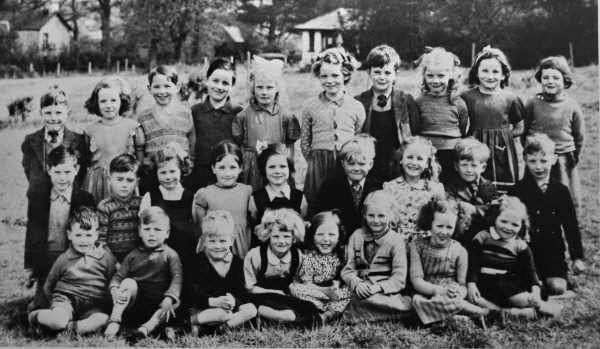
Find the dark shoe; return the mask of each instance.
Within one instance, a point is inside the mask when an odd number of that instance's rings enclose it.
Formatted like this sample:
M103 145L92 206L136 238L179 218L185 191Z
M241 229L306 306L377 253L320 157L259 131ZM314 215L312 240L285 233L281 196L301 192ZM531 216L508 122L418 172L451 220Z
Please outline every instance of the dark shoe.
M131 333L127 336L126 341L129 345L133 345L137 344L140 340L145 339L147 336L148 335L139 329L136 329L135 331Z

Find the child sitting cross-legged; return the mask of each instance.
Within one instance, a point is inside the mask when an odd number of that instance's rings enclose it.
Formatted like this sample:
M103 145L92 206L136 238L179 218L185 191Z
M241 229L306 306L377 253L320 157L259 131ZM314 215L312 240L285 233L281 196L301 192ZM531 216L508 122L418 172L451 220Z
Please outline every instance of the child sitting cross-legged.
M482 177L483 172L485 171L490 154L489 148L483 143L473 138L469 137L457 141L454 148L454 171L446 177L445 189L448 197L457 201L459 206L459 220L457 230L454 238L466 247L477 232L485 228L483 218L491 202L499 197L496 185L490 181Z
M110 290L114 304L108 325L105 331L106 337L113 337L119 332L122 316L131 324L138 325L143 322L137 329L133 335L133 341L147 336L160 325L166 323L173 316L178 305L182 283L182 265L176 252L164 243L169 235L169 219L165 212L159 207L151 206L140 213L140 222L139 233L142 245L130 252L123 261L119 270L110 281Z
M188 301L193 309L190 320L193 335L198 336L201 325L220 325L225 328L238 326L255 317L257 313L256 307L251 303L245 303L246 294L243 265L243 261L237 256L232 253L232 248L234 236L234 219L228 211L222 210L207 211L207 215L202 219L202 237L198 246L200 250L192 261L194 268L190 269Z
M420 229L431 232L429 236L416 238L409 244L410 266L409 272L411 282L416 293L413 297L413 306L421 321L425 324L436 322L458 313L465 313L472 316L486 315L488 310L472 304L466 301L466 279L468 263L468 257L466 249L459 243L452 239L458 219L458 204L453 200L439 200L433 199L421 208L417 224Z
M29 322L32 327L44 326L49 329L61 331L66 329L81 334L96 331L103 327L108 319L107 309L108 305L107 283L115 272L116 259L109 251L96 245L98 234L98 219L94 210L87 207L82 207L75 210L69 219L68 223L67 234L70 245L69 249L60 255L52 267L44 286L44 292L51 301L50 309L33 310L28 317Z
M353 296L346 313L353 319L378 320L386 320L401 317L403 313L411 309L410 298L402 296L400 292L405 288L407 272L407 258L405 238L392 228L395 219L393 215L395 203L393 197L381 190L370 193L365 200L363 210L364 226L353 233L348 242L347 251L348 260L341 272L342 280L350 286Z
M293 297L289 293L289 288L303 262L303 254L294 242L302 243L304 236L304 223L296 211L286 208L272 210L266 210L261 223L263 228L258 236L260 240L265 242L249 251L244 260L244 271L247 291L249 291L248 300L257 307L258 315L266 319L281 322L295 322L308 325L312 323L318 311L313 303Z

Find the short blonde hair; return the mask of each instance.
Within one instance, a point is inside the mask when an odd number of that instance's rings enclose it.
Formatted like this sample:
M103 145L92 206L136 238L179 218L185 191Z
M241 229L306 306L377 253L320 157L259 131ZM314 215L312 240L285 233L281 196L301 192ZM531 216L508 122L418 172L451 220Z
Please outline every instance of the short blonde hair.
M544 153L546 155L551 155L555 153L555 144L546 134L540 133L535 133L525 138L526 140L523 151L523 156L534 154L540 152Z
M398 218L396 217L397 215L398 204L394 198L391 194L383 190L377 190L368 194L364 201L363 206L363 217L367 211L368 207L375 204L382 205L387 209L388 216L390 217L390 223L395 224Z
M459 140L455 145L454 150L455 162L459 162L461 160L478 161L482 163L487 163L490 157L490 151L487 145L471 137L467 137Z
M286 231L292 232L294 237L295 242L303 242L305 235L305 225L300 215L292 209L286 208L282 208L278 209L265 211L260 224L264 227L264 231L267 235L267 239L270 238L271 231L274 229L278 229Z
M233 241L235 223L233 217L229 211L223 210L211 210L206 213L202 220L201 227L202 234L198 242L196 249L197 252L204 250L204 242L206 238L213 236L227 236Z
M340 156L343 161L357 160L363 158L369 161L373 160L375 156L375 138L367 134L361 134L356 135L342 145L340 152Z

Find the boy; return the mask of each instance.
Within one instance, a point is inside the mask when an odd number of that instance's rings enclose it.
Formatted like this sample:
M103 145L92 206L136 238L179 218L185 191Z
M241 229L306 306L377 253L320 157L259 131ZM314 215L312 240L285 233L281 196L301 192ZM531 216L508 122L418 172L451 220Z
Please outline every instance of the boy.
M65 92L56 86L40 98L40 112L42 120L44 126L39 130L26 136L21 147L23 155L22 164L29 184L27 194L29 201L37 201L40 195L50 190L50 181L46 173L48 156L51 151L60 145L74 149L79 153L80 168L75 183L76 188L80 186L85 174L90 158L89 146L86 137L69 129L65 124L70 112Z
M583 261L584 256L580 232L574 205L572 198L567 187L551 176L551 168L556 163L555 146L548 136L538 133L528 137L523 151L526 170L524 178L520 181L509 191L510 195L516 196L526 204L530 220L530 245L534 258L537 271L544 284L546 292L551 295L559 295L565 293L567 289L567 273L568 267L565 257L565 244L563 238L563 232L568 244L570 257L573 261L572 268L575 273L583 272L586 267Z
M326 180L322 186L317 198L316 202L311 209L311 216L319 212L328 210L337 209L340 211L340 216L345 232L349 235L361 226L362 207L362 203L367 194L375 190L381 189L381 184L378 180L367 175L372 168L375 155L375 151L374 138L364 134L360 134L355 136L350 140L343 144L339 156L341 159L341 164L344 171L344 175ZM341 243L346 243L346 241L341 241Z
M109 168L110 176L109 181L111 196L98 203L98 209L100 225L99 232L99 242L107 247L115 256L120 263L125 256L139 245L138 228L139 219L138 216L141 199L142 198L134 193L137 183L138 162L134 156L129 154L123 154L116 157L110 162Z
M96 245L98 234L98 219L95 211L88 207L82 207L75 210L68 221L67 235L71 245L69 249L60 255L52 267L43 288L45 293L51 300L50 308L34 310L28 316L29 323L34 328L40 325L55 331L69 330L79 334L94 332L104 326L108 318L106 310L108 303L107 284L115 272L116 261L110 252Z
M354 98L363 104L366 113L366 117L362 131L371 135L376 139L376 156L374 160L372 175L382 182L390 179L389 163L395 151L403 144L404 140L412 134L410 126L410 122L417 119L418 108L412 96L394 88L395 79L400 66L400 58L395 50L387 45L380 45L371 50L366 59L366 68L373 86Z
M182 267L179 257L175 251L166 245L165 241L169 235L169 218L160 207L152 206L140 212L139 235L143 244L130 252L123 261L120 268L110 282L110 292L114 303L112 313L105 333L106 337L114 337L119 331L122 317L124 313L127 320L136 325L146 320L135 332L132 337L133 341L146 337L160 325L165 323L175 315L175 310L179 304L180 295L182 284Z
M39 186L36 192L29 197L27 230L25 240L25 268L30 271L29 284L32 285L37 279L37 288L35 296L29 306L29 311L42 307L46 307L48 303L43 291L43 286L51 266L58 257L62 253L68 248L67 237L68 219L73 210L82 206L94 207L94 201L92 195L81 190L74 184L79 168L77 155L73 149L60 145L51 151L45 159L48 173L43 175L49 177L50 187L43 190Z
M243 260L233 254L231 250L234 234L234 219L228 211L221 210L209 211L202 221L201 251L195 256L194 264L197 268L189 280L190 286L188 297L192 307L190 322L193 335L197 336L201 325L221 325L221 328L232 328L240 325L256 316L257 310L253 304L244 302L246 295Z
M448 175L446 183L444 183L446 192L449 198L455 199L459 205L459 220L455 239L465 245L469 243L476 233L485 228L483 218L490 203L499 196L495 185L481 176L485 170L487 162L490 156L490 151L486 145L473 138L465 138L459 140L454 147L454 156L455 172Z

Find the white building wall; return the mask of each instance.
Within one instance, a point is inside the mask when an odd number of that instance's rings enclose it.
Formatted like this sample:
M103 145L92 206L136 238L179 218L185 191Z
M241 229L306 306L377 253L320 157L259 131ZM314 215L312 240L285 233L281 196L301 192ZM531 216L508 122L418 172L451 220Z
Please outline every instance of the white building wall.
M58 18L57 16L53 16L39 31L38 43L38 47L42 49L44 42L44 34L48 33L48 42L51 48L52 48L51 53L57 53L61 50L70 46L71 36L70 32Z

